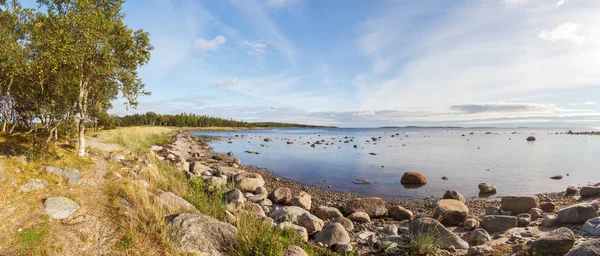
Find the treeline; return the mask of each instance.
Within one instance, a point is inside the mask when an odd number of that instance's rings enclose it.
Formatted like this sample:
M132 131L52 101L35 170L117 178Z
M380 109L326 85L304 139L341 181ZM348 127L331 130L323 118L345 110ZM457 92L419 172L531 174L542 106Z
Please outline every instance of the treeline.
M159 114L152 112L148 112L144 114L138 114L128 115L120 117L116 116L111 116L104 119L100 119L98 125L107 128L134 126L164 126L187 127L241 127L245 128L260 127L323 127L321 126L306 125L300 124L269 122L247 122L208 116L209 115L199 115L190 113L174 114Z
M84 136L86 124L108 117L106 112L111 106L111 101L122 95L129 105L135 107L138 96L148 94L143 90L144 85L138 76L137 69L148 62L152 48L148 33L141 30L133 31L123 21L125 15L121 11L124 0L37 0L37 9L25 8L16 0L0 0L0 120L3 132L10 133L17 131L34 134L33 138L44 137L46 144L63 135L78 134L78 155L85 156L85 143Z

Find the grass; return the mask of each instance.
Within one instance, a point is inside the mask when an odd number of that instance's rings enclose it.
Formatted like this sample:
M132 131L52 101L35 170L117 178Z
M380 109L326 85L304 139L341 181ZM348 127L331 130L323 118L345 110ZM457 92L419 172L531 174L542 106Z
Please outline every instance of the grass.
M152 145L165 143L170 141L170 135L179 129L170 127L143 126L139 127L131 127L119 128L111 130L105 130L91 135L98 138L105 143L114 143L122 146L138 155L142 155L148 153Z

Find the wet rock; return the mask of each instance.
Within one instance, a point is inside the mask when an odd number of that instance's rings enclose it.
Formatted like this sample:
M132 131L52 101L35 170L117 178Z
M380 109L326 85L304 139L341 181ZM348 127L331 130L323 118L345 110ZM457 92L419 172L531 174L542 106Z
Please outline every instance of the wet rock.
M337 208L324 206L320 206L316 208L315 213L316 216L324 220L327 220L343 216L342 214Z
M298 224L306 229L308 233L312 233L321 231L324 225L324 221L315 216L314 215L305 213L298 219Z
M531 215L528 213L522 213L518 215L517 214L518 225L521 227L527 227L531 222Z
M79 205L71 199L65 197L60 196L56 197L50 197L44 200L44 205L45 211L51 218L56 219L64 219L70 217L73 213L79 209Z
M333 223L328 225L319 232L315 237L316 241L324 244L328 246L346 244L350 243L350 238L346 230L341 224L337 223Z
M497 190L496 187L488 183L480 183L478 186L478 187L480 191L479 193L482 194L491 194L496 193Z
M388 211L387 215L397 220L409 220L413 219L414 215L413 214L410 210L406 209L403 207L396 205L389 208Z
M569 251L565 256L595 256L600 255L600 239L594 239L592 240L584 241L576 247Z
M467 256L479 256L488 255L494 251L493 248L487 245L477 245L479 246L470 247L467 252Z
M599 196L600 194L600 186L585 186L580 189L579 193L582 197L586 197Z
M338 223L342 225L347 231L352 231L354 228L353 222L349 219L345 217L341 216L336 218L335 218L330 221L331 225L333 223Z
M486 231L491 232L504 231L518 226L518 222L517 218L513 216L499 215L486 215L481 218L481 225Z
M532 220L536 220L541 217L542 217L543 213L543 210L538 208L533 208L529 210L529 214L530 214Z
M300 207L294 206L285 206L281 207L276 207L271 213L271 218L272 218L277 222L283 222L287 221L292 222L297 222L300 217L305 213L309 213L308 211Z
M514 214L528 213L531 208L538 208L539 202L537 196L522 195L524 196L506 196L502 197L501 202L501 209L506 211L510 211Z
M459 201L463 203L467 202L466 201L463 195L458 192L459 191L451 190L447 190L443 196L443 199L454 199Z
M469 242L475 245L481 245L491 241L491 238L487 231L481 228L477 228L470 232L469 237Z
M582 203L567 207L558 211L558 222L565 224L570 224L583 223L592 218L597 217L597 211L591 204L587 203Z
M256 191L257 188L260 187L264 186L265 182L260 174L247 172L243 172L236 175L235 174L234 180L237 187L241 190L247 192L252 192Z
M575 241L575 237L574 233L570 229L563 227L550 232L538 239L533 241L530 246L530 252L536 255L563 255L569 251L572 248Z
M312 196L306 192L305 191L301 191L300 193L292 198L290 202L291 205L300 207L304 209L309 210L311 209L312 200Z
M456 225L461 224L467 219L469 212L468 207L463 203L457 200L451 199L442 199L437 202L435 210L432 218L439 220L442 224L447 225Z
M184 199L171 192L162 192L154 197L154 201L165 208L166 211L171 213L181 211L196 211L195 207Z
M273 203L278 204L284 204L288 202L292 199L292 194L290 189L286 187L278 187L270 193L268 197Z
M292 245L287 247L285 252L284 256L308 256L308 254L300 247L296 245Z
M579 190L574 186L568 186L565 193L566 193L567 196L573 196L578 194Z
M544 227L553 227L557 225L559 223L557 215L545 215L543 219L542 220L541 225Z
M553 175L555 176L551 176L550 179L559 180L563 178L563 176L561 175Z
M431 218L426 217L422 217L414 220L409 223L409 235L413 237L416 236L421 236L427 234L427 235L431 234L442 243L442 247L445 249L453 248L458 249L463 249L465 250L469 248L468 243L449 230L436 220Z
M367 213L371 218L375 218L383 216L387 213L387 210L384 201L379 198L373 197L369 198L356 198L349 200L346 204L345 213L350 214L358 211Z
M590 219L585 222L582 228L582 230L586 232L591 235L596 236L600 236L600 217L597 217Z
M219 221L208 216L196 213L182 213L165 217L167 223L169 228L169 238L180 253L186 253L214 255L226 255L227 249L232 247L235 243L236 239L237 230L233 225Z
M19 190L23 192L31 192L31 191L44 189L48 186L48 182L44 180L40 179L28 179L26 183L22 186L21 186Z
M401 183L404 184L411 184L422 185L427 183L427 178L421 174L417 172L405 172L402 177L401 179Z
M528 136L526 140L529 141L534 141L537 139L533 136L529 136L529 138Z
M353 222L362 223L367 223L371 222L370 218L368 214L363 212L354 212L348 216L348 219L352 220Z
M58 176L65 180L68 184L72 185L76 185L80 183L80 174L79 170L73 168L69 168L54 166L45 166L44 168L46 173Z

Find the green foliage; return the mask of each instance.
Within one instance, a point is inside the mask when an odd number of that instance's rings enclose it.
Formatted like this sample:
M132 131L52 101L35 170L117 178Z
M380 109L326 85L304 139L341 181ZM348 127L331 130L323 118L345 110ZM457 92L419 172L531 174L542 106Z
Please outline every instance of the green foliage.
M132 238L128 236L124 236L117 244L117 248L121 250L128 250L132 248L134 244L133 238Z

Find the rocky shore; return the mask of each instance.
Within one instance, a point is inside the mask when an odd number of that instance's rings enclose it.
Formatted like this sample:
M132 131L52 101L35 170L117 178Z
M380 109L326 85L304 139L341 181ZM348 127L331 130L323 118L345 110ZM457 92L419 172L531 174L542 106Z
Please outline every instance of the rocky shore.
M211 151L207 144L193 137L188 132L181 132L174 136L171 143L151 148L165 161L171 162L191 178L200 178L213 185L223 186L228 183L236 187L222 196L233 219L238 212L248 208L276 228L290 228L297 231L308 242L342 253L351 251L360 254L371 254L386 253L394 255L409 253L416 255L426 255L428 251L418 245L419 237L432 236L446 255L596 255L600 250L600 222L597 199L600 195L600 186L589 186L581 188L570 187L564 192L530 195L503 196L500 200L472 199L467 200L457 191L450 190L438 198L414 200L384 200L377 198L362 198L356 194L331 191L303 185L299 182L278 178L274 174L255 167L244 166L233 154L224 154ZM403 178L403 183L418 183L425 179L417 174L412 177ZM479 184L481 192L492 192L496 189L489 184ZM294 248L287 255L306 255Z

